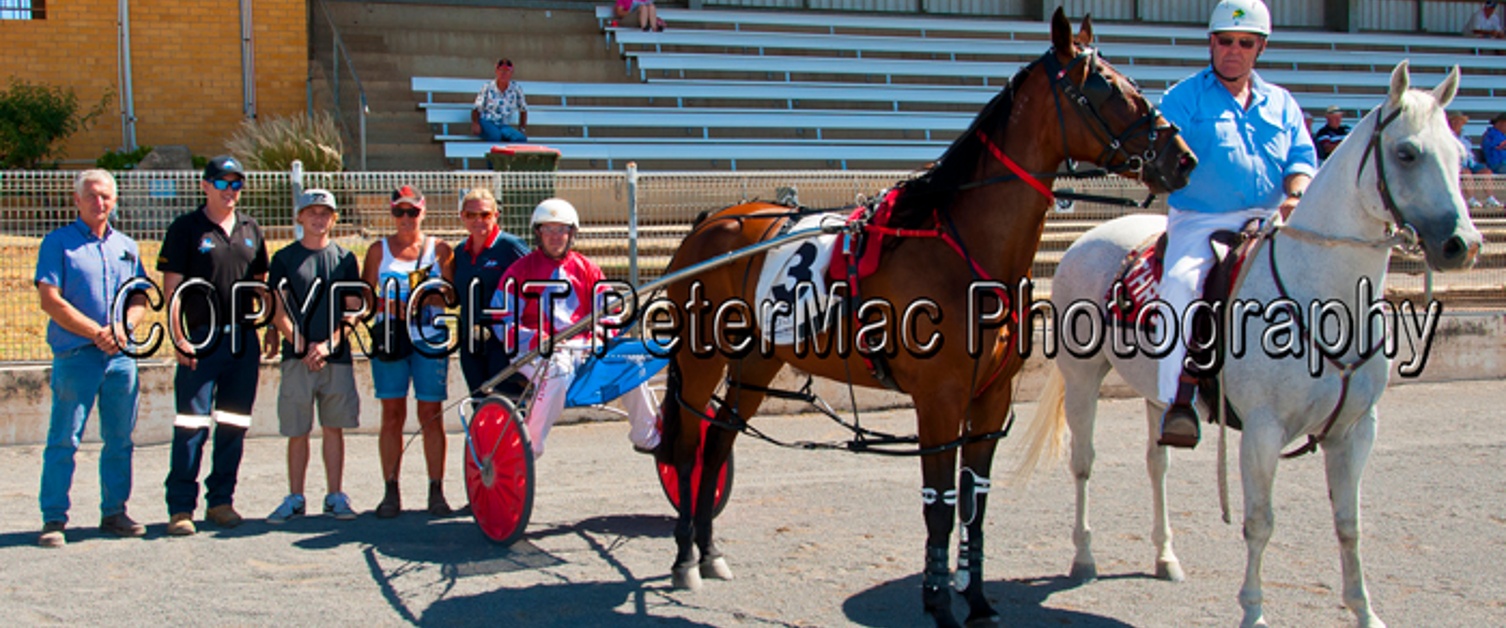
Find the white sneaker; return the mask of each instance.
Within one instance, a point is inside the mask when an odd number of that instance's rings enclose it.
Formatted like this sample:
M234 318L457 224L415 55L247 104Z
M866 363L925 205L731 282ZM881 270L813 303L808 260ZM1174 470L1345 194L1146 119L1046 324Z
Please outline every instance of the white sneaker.
M327 495L324 501L324 512L331 515L338 520L352 520L357 518L357 514L350 505L350 501L347 495L342 492Z
M1489 208L1499 209L1503 207L1502 202L1497 199L1492 195L1487 198L1485 203Z
M1473 209L1478 209L1483 207L1483 204L1477 199L1471 196L1468 200L1468 206Z
M267 517L267 522L271 524L278 525L282 524L296 516L301 516L305 514L306 508L305 498L301 495L293 494L289 494L283 501L280 506Z

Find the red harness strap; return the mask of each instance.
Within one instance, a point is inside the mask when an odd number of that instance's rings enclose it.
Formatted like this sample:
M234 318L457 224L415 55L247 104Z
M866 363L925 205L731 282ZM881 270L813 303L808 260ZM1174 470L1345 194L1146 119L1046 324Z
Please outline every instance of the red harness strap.
M1028 184L1045 197L1054 202L1055 198L1050 188L1026 171L1006 155L984 134L980 129L976 134L982 144L989 150L993 157L1002 163L1022 181Z

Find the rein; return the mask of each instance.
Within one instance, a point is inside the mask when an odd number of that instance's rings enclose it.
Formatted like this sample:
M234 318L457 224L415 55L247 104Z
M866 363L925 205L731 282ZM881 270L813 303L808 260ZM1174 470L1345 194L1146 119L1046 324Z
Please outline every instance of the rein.
M1343 245L1382 250L1388 250L1396 246L1402 246L1410 249L1418 246L1418 237L1415 230L1406 220L1397 206L1385 179L1384 159L1381 153L1382 130L1402 114L1403 108L1398 106L1396 110L1382 119L1373 129L1356 174L1357 183L1371 155L1375 155L1376 187L1384 205L1394 222L1388 225L1388 237L1374 240L1321 234L1309 230L1283 225L1273 231L1268 243L1270 249L1268 265L1279 296L1292 301L1277 266L1275 251L1275 234L1284 232L1300 241L1327 246ZM1320 433L1316 435L1309 434L1307 442L1295 450L1281 454L1284 460L1315 452L1320 442L1325 440L1336 422L1347 400L1352 375L1380 352L1382 344L1373 347L1358 350L1355 360L1346 363L1325 354L1323 359L1339 371L1341 388L1338 400L1324 421ZM1311 334L1316 332L1298 320L1298 329L1304 340L1310 340Z

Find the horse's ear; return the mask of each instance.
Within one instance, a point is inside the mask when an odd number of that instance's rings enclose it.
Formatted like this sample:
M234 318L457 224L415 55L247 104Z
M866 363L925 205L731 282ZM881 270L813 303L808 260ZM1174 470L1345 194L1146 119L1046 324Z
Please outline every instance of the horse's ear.
M1060 55L1073 56L1071 25L1062 7L1058 6L1052 17L1051 39L1054 50Z
M1391 74L1390 87L1387 102L1387 106L1392 108L1399 106L1404 95L1409 88L1409 61L1405 59L1398 63Z
M1076 37L1076 42L1083 47L1091 47L1094 39L1091 20L1091 13L1085 15L1080 25L1079 31Z
M1442 83L1435 87L1432 94L1438 103L1439 108L1446 108L1456 96L1460 79L1460 70L1457 64L1451 70Z

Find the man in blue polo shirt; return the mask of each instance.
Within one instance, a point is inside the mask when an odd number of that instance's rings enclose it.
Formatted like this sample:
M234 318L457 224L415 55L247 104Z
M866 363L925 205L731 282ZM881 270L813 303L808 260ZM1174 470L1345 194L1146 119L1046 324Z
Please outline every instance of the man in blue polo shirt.
M1271 33L1270 11L1261 0L1223 0L1215 6L1209 25L1210 66L1167 89L1159 108L1166 119L1182 130L1181 135L1200 159L1187 186L1168 196L1167 240L1160 296L1181 318L1201 292L1203 280L1215 260L1208 239L1213 231L1237 229L1249 220L1269 218L1278 211L1284 216L1294 209L1317 169L1316 152L1298 103L1288 91L1261 78L1253 68ZM1183 326L1181 338L1159 365L1159 396L1168 406L1162 419L1160 445L1191 448L1199 442L1199 424L1192 403L1196 379L1184 372L1185 341L1191 332Z
M260 347L255 328L243 322L245 316L264 309L266 295L240 294L239 303L232 297L236 283L253 280L264 283L270 264L260 227L252 217L235 210L245 183L244 167L233 157L221 156L209 161L200 183L207 201L194 211L175 218L165 234L156 267L164 273L164 292L170 297L169 330L178 363L174 381L176 408L170 470L164 486L170 519L167 533L176 537L196 534L194 520L203 448L214 424L214 451L211 472L205 480L207 518L223 529L238 526L243 518L233 509L233 495L257 386ZM178 289L188 283L193 283L178 296Z
M455 247L453 278L461 299L461 338L459 364L472 397L482 398L492 391L482 389L482 384L506 368L512 357L500 341L489 333L488 319L478 310L488 308L503 273L515 262L530 252L527 246L516 236L501 230L499 224L496 198L489 188L477 188L469 191L462 199L460 215L469 237ZM524 391L519 376L497 383L492 389L516 400Z
M54 355L50 380L53 401L47 443L44 451L39 502L44 524L38 543L44 547L60 547L66 544L64 532L70 505L69 493L75 467L75 456L91 409L98 399L102 447L100 462L102 531L121 537L141 537L146 530L125 513L132 486L133 431L138 410L139 386L136 362L120 350L128 329L138 324L145 313L145 297L138 293L129 300L123 321L111 319L116 292L128 281L145 275L135 240L110 227L108 220L117 202L117 185L112 175L105 170L87 170L76 177L74 199L79 212L77 221L48 233L40 247L35 277L41 308L51 319L46 337Z

